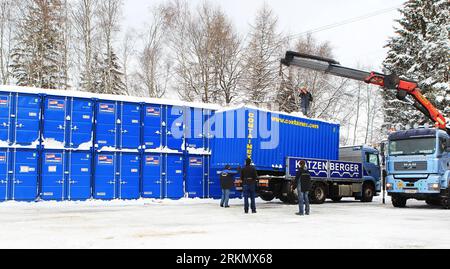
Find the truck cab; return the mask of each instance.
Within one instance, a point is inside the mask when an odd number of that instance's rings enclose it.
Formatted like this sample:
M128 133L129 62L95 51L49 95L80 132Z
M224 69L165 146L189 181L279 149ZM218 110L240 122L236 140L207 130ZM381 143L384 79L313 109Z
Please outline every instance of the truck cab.
M392 198L392 202L395 207L405 207L408 199L424 200L431 205L441 205L448 207L449 186L450 174L450 136L444 130L421 128L423 129L414 129L396 132L390 135L388 143L387 170L388 175L386 185L387 192Z
M341 161L356 162L362 162L363 166L363 181L367 184L373 184L376 196L380 193L382 188L381 175L381 167L380 152L375 148L365 145L357 146L341 147L339 155Z

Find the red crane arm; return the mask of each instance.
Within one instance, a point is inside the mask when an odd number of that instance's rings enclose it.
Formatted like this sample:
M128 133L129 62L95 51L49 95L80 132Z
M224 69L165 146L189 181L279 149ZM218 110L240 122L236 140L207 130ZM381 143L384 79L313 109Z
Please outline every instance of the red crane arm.
M447 123L445 118L440 112L422 93L417 83L412 81L402 80L395 76L387 76L379 74L373 72L370 76L366 78L365 82L371 84L380 86L384 88L392 89L393 88L399 90L399 99L403 100L402 93L412 96L416 102L414 106L429 118L435 123L437 128L448 131L447 127Z
M417 83L412 81L402 80L398 77L394 75L386 75L374 72L366 72L341 66L340 63L332 59L289 51L284 59L280 60L282 65L291 66L291 65L304 68L322 72L337 76L365 82L369 84L377 85L386 89L397 90L397 98L404 101L409 94L414 100L413 106L415 107L435 123L437 128L447 131L450 135L450 129L446 126L447 124L445 117L438 110L421 92Z

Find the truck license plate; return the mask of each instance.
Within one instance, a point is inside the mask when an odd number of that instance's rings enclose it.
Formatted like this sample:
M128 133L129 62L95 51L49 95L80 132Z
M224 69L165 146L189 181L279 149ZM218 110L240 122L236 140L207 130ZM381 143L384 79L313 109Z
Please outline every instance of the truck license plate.
M405 190L405 193L410 194L415 194L419 191L415 190Z

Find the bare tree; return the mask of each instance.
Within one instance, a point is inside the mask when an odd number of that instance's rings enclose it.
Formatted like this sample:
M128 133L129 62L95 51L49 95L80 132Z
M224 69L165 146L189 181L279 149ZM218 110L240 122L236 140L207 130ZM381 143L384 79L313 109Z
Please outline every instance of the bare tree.
M358 137L357 135L358 127L358 126L360 122L360 113L364 102L362 99L362 93L364 85L361 84L363 83L357 83L356 90L356 99L355 106L356 112L354 124L353 139L353 145L356 145Z
M177 87L180 97L188 101L218 102L231 102L233 93L237 86L237 77L240 76L239 63L240 46L238 38L224 14L220 9L205 2L197 8L197 12L192 13L187 2L175 1L169 3L164 10L165 21L170 30L168 36L169 44L174 56L173 58L175 65L174 69L178 83Z
M133 29L129 29L125 34L121 47L121 64L123 67L123 75L125 88L127 93L130 94L130 91L131 93L133 87L131 79L131 71L129 70L129 66L131 66L132 59L135 55L136 53L135 49L136 41L136 34L134 30Z
M71 8L67 0L62 0L61 3L60 15L59 15L61 27L61 56L62 58L60 62L60 71L64 79L61 83L59 89L67 90L70 86L69 78L70 60L70 46L72 34L72 22L69 13Z
M137 90L144 92L147 96L154 97L161 97L166 93L171 77L171 62L165 55L167 51L165 47L166 43L166 31L168 28L167 21L170 11L161 5L152 9L151 15L152 15L151 21L147 31L143 36L144 42L142 51L138 54L138 64L137 77L141 85Z
M105 65L103 69L104 75L104 79L103 84L105 88L100 90L105 93L123 93L124 89L115 89L113 85L123 85L123 81L114 81L121 78L122 75L118 69L117 56L114 52L113 43L116 33L120 30L119 23L120 21L123 2L122 0L101 0L97 9L97 14L102 35L102 42L105 46L106 57L105 58Z
M72 12L73 26L77 37L81 42L81 48L75 50L82 60L79 65L82 65L81 78L81 88L86 91L94 92L95 90L94 84L93 61L94 54L98 52L95 46L96 34L96 23L95 21L96 15L95 11L98 4L98 0L77 0L73 7Z
M211 28L212 48L212 52L211 54L214 67L214 100L212 101L228 104L232 103L234 99L238 96L238 88L240 84L243 72L242 63L242 56L243 48L240 36L236 32L231 23L223 12L219 10L214 17Z
M9 84L11 80L10 62L13 45L15 28L17 20L17 11L18 7L16 1L10 0L1 0L0 3L0 70L1 80L2 84Z
M265 3L262 8L258 10L256 17L255 23L251 26L250 39L244 58L245 66L243 84L246 94L247 101L253 103L260 103L273 102L274 95L277 91L277 85L279 85L279 78L278 74L279 62L283 52L281 50L282 40L281 35L276 32L278 20L271 9Z

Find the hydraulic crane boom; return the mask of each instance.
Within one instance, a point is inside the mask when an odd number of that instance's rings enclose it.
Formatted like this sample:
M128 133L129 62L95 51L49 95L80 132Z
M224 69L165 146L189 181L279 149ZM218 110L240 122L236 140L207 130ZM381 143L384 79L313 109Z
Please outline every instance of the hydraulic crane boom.
M447 131L450 135L450 131L445 118L440 112L421 92L417 83L412 81L404 80L395 75L386 75L379 73L362 71L341 66L340 63L334 60L316 56L289 51L288 51L285 58L281 60L281 63L286 66L294 66L313 70L337 76L365 82L369 84L377 85L390 90L397 90L397 99L404 101L409 94L414 100L411 104L424 114L424 115L435 123L437 128Z

